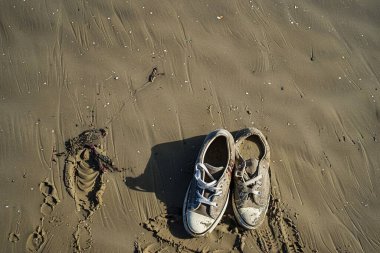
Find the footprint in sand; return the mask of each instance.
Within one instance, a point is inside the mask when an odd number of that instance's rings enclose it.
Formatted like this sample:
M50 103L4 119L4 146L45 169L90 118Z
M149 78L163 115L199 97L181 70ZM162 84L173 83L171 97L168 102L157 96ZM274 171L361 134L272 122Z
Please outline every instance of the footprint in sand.
M14 243L18 242L20 239L20 233L12 232L13 233L9 233L8 241Z
M53 184L51 184L47 179L43 182L41 182L39 188L40 188L40 192L44 195L44 202L42 203L40 211L45 216L50 215L56 205L60 202L57 192Z
M107 132L103 129L86 130L78 136L66 142L67 155L65 163L65 185L70 196L74 198L78 211L85 211L84 217L88 217L102 205L102 196L105 190L105 186L103 178L103 174L107 171L119 171L113 164L111 160L105 155L105 151L102 147L102 142Z
M40 252L46 242L47 234L43 228L43 224L44 216L50 215L56 205L60 202L56 189L52 183L51 184L47 178L45 181L40 183L39 188L40 191L44 197L44 200L40 208L41 213L43 216L41 219L41 225L37 227L35 231L27 237L26 247L27 252ZM19 234L13 233L9 235L9 241L15 242L19 240Z
M46 233L41 226L38 226L34 232L28 237L26 245L26 250L29 252L39 252L39 251L46 242Z
M85 252L90 250L92 246L92 242L93 240L92 235L91 228L87 222L88 221L81 221L77 226L77 230L75 231L73 235L74 239L74 252Z

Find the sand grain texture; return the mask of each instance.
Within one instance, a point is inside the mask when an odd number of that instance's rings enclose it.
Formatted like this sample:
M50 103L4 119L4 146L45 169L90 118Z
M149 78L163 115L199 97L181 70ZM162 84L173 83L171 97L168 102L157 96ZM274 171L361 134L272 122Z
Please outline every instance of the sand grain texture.
M135 251L150 252L196 251L213 252L378 252L380 248L380 207L378 182L380 178L379 134L380 126L380 25L380 3L374 0L342 1L125 1L47 1L28 0L24 1L0 1L0 212L2 232L0 243L2 252L131 252ZM205 135L214 129L223 127L233 132L250 125L261 129L268 138L272 156L271 167L272 193L271 207L263 226L255 231L245 232L237 228L230 209L222 222L211 235L193 240L185 235L181 222L181 208L187 185L192 175L195 158ZM104 192L98 209L86 220L66 188L64 175L66 154L65 142L86 130L105 128L108 134L103 148L122 173L103 173ZM158 75L151 76L155 67ZM82 199L87 200L85 190Z

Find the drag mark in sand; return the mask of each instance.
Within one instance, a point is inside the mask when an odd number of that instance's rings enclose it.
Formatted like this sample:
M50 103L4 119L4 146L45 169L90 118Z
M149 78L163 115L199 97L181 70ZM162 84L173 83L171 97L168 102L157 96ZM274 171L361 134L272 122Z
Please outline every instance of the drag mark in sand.
M184 49L185 53L184 56L185 75L185 79L186 77L185 83L188 84L190 93L193 94L195 94L194 93L191 80L189 63L189 58L191 58L191 54L193 54L193 51L191 47L191 42L192 42L187 35L185 28L182 21L181 22L180 16L177 15L178 22L180 26L181 31L183 36L184 44Z
M211 96L213 97L214 103L216 106L217 111L216 111L219 117L219 119L221 126L225 126L226 124L225 118L224 118L221 105L219 100L218 95L215 89L215 87L211 81L207 81L206 83L208 84L209 89L211 92Z
M44 151L44 148L42 139L40 125L40 121L39 119L36 123L36 148L41 165L47 170L49 170L49 166L48 159L46 159Z

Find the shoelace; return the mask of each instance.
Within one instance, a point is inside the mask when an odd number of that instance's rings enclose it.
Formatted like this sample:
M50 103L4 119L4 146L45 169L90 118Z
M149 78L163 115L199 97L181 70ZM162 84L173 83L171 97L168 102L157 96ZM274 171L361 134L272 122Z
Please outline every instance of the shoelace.
M259 195L262 193L258 190L261 188L262 184L262 176L261 174L246 181L244 179L249 177L248 173L246 171L246 162L238 152L239 157L242 161L241 170L238 176L242 178L243 184L243 191L240 192L240 196L244 198L244 199L248 198L248 194L250 193L254 195Z
M216 187L217 183L217 179L216 181L203 163L197 163L195 167L195 178L197 182L197 186L202 190L201 194L200 191L196 191L197 195L197 202L216 207L217 207L217 203L216 203L210 200L215 196L218 196L222 194L221 188L220 187ZM208 182L210 183L205 182L202 178L202 171L203 171L214 181ZM204 196L203 195L204 190L207 190L213 192L208 198Z

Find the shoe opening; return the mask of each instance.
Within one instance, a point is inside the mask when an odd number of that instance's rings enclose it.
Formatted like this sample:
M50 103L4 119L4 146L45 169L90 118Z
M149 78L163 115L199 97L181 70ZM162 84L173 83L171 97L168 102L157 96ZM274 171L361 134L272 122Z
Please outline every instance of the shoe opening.
M207 163L215 167L226 167L228 163L229 157L227 138L224 136L219 136L214 139L214 140L210 145L207 150L204 159L204 163Z
M243 140L239 146L239 151L241 156L246 160L253 158L257 159L258 160L262 159L265 153L265 149L263 144L259 136L255 135L252 135L247 138Z

